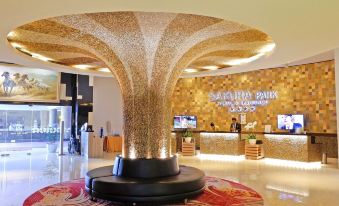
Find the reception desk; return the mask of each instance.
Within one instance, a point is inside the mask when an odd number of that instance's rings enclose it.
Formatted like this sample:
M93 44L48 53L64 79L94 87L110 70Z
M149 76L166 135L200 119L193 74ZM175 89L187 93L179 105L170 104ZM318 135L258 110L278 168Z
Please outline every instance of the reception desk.
M223 131L193 131L193 137L196 143L196 148L203 154L232 155L243 155L245 152L245 144L248 134L252 133L257 136L257 140L261 140L262 142L263 153L265 157L277 159L298 161L307 162L316 162L321 161L322 153L325 152L323 144L318 141L318 137L336 137L337 134L321 133L294 134L286 133L278 133L250 132L234 133ZM180 152L183 131L173 131L171 140L172 148L172 152Z
M245 151L244 149L245 147L245 140L241 140L241 134L237 133L225 132L201 132L200 135L200 153L203 154L210 154L231 155L243 155Z
M263 144L265 155L265 157L279 159L299 161L308 162L312 162L321 161L322 149L322 144L316 143L312 140L313 136L310 134L285 134L281 133L273 134L263 133Z
M197 149L200 149L200 154L210 154L233 155L244 155L245 140L241 140L241 136L239 133L235 133L223 131L193 131L193 137L195 141ZM182 131L172 131L172 137L171 142L172 148L177 148L176 152L180 151L182 139ZM176 141L175 143L172 141ZM173 149L172 152L173 154Z

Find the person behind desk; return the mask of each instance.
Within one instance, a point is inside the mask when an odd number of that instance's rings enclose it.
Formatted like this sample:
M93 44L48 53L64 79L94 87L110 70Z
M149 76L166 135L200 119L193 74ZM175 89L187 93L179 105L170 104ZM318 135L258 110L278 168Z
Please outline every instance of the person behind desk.
M232 123L230 127L230 131L233 132L241 132L241 124L237 122L237 119L233 117L232 119Z
M213 131L218 131L219 130L219 126L215 125L214 122L211 122L210 125Z

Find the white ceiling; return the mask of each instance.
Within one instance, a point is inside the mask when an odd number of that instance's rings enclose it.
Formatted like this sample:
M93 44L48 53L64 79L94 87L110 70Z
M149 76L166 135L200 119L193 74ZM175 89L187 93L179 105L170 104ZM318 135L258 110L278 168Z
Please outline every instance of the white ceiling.
M286 64L290 65L306 58L308 62L315 60L307 58L329 51L333 53L333 49L339 46L339 0L299 0L295 1L279 0L208 0L169 0L165 1L153 0L145 0L141 1L135 0L62 0L2 0L0 10L0 61L12 62L30 67L44 68L70 72L85 73L82 71L76 71L67 67L39 61L17 52L7 43L6 36L10 31L19 26L32 21L46 18L69 14L108 11L143 11L187 13L211 16L234 21L256 28L270 35L276 43L276 47L273 53L269 56L264 57L248 64L204 73L196 74L196 76L229 74L253 70L278 67Z

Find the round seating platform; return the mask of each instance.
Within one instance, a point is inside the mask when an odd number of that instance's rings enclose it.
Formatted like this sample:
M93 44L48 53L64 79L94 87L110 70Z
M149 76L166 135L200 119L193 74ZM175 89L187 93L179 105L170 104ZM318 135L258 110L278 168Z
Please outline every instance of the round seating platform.
M198 195L203 191L205 186L204 173L200 170L196 168L183 166L179 166L179 173L175 175L163 177L145 178L128 177L113 175L113 165L97 168L92 170L87 173L85 178L86 190L93 198L97 198L114 201L127 202L157 202L178 201Z

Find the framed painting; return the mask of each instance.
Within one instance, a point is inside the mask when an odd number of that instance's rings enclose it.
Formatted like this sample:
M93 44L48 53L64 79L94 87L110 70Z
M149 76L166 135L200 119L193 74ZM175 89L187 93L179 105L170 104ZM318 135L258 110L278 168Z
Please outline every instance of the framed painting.
M49 70L30 68L18 66L4 66L0 65L0 101L8 101L31 102L45 102L56 103L60 101L59 96L60 76L60 72L53 71Z

